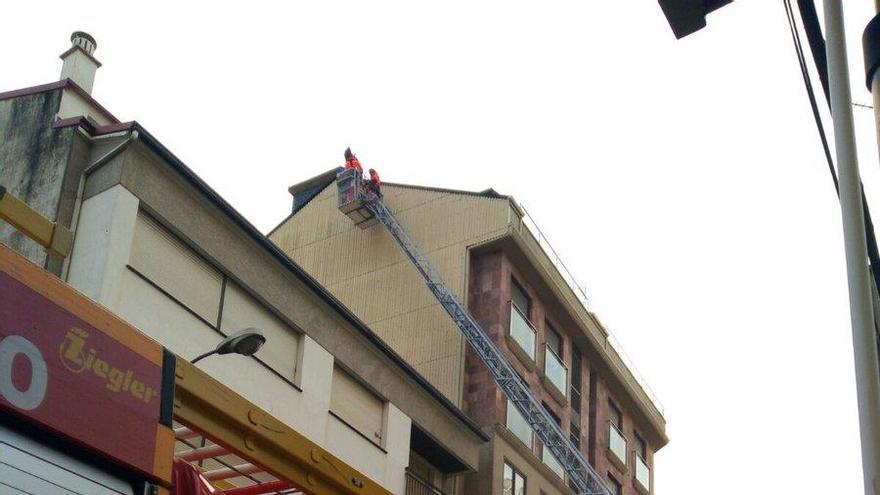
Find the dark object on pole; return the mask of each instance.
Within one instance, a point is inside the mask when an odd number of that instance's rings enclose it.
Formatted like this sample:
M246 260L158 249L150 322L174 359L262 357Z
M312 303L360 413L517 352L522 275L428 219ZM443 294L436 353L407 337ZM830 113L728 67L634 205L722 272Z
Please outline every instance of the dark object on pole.
M814 2L813 0L798 0L798 6L805 31L814 61L827 103L830 110L830 97L828 83L827 61L826 54L826 47Z
M220 355L233 353L245 356L250 356L257 352L267 340L260 329L254 328L246 328L230 335L220 342L214 350L207 352L196 357L191 360L193 364L208 356L216 354Z
M732 2L734 0L659 0L659 3L677 39L680 39L701 29L706 26L706 15L719 8Z
M866 85L869 91L871 91L873 78L876 71L880 66L880 13L869 22L864 31L862 39L866 77Z

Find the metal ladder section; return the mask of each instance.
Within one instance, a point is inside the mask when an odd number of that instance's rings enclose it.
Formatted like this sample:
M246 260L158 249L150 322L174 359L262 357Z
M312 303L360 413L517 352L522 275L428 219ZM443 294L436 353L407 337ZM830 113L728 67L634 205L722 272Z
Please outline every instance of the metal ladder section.
M464 335L467 340L492 373L497 383L508 399L524 417L543 443L562 465L578 493L582 495L610 495L610 491L600 477L562 431L540 402L533 397L528 387L516 373L501 352L449 289L439 273L421 251L380 197L372 196L362 203L385 227L424 279L428 287Z

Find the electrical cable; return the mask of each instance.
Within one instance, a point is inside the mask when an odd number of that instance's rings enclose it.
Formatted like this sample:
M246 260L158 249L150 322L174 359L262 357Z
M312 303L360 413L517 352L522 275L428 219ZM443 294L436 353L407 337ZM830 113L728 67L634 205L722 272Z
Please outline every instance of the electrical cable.
M812 112L819 134L822 146L833 182L836 191L839 197L839 184L830 149L816 101L815 95L808 71L798 30L790 0L783 0L790 29L798 61L807 93Z

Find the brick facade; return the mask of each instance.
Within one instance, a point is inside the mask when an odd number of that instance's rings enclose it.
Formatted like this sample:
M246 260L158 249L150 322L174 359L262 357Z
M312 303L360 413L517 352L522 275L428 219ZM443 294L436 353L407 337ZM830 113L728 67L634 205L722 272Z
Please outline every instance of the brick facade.
M588 353L581 349L581 415L572 409L570 388L573 348L572 331L577 331L559 323L547 308L540 294L502 250L472 253L470 257L468 296L469 311L504 353L513 367L526 381L535 395L560 421L563 432L570 436L572 422L579 426L581 451L601 476L606 477L609 473L621 484L623 495L640 495L635 486L634 473L635 424L624 402L613 396L602 377L591 368ZM505 425L505 399L485 366L469 347L466 354L464 383L463 410L483 428ZM530 369L511 350L506 338L510 322L511 276L523 288L532 302L528 317L536 333L537 347L535 369ZM562 338L562 359L569 371L567 400L559 402L540 379L545 357L544 350L548 321ZM623 434L627 442L627 467L625 471L618 468L609 458L609 400L613 401L622 413ZM653 446L649 444L646 462L653 472ZM541 446L537 439L532 450L540 463Z

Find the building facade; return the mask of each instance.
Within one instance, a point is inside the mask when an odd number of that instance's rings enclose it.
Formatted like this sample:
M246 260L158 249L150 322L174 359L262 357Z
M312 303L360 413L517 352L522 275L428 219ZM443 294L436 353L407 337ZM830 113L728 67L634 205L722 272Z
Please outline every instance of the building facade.
M615 349L605 328L587 307L527 223L528 218L515 200L491 190L472 192L386 183L383 187L384 200L485 331L503 351L512 365L614 493L630 495L653 493L654 454L667 443L664 415ZM402 253L379 224L362 229L337 210L335 170L291 187L294 211L268 237L314 276L482 428L492 439L482 446L479 471L467 475L463 493L533 495L570 492L561 465L541 447L524 418L509 406L489 373Z
M95 41L75 33L72 46L63 56L62 81L0 94L0 185L73 234L73 252L64 259L47 256L43 249L9 226L0 226L0 240L58 277L182 358L189 359L210 349L229 334L249 326L261 329L269 341L255 356L222 356L201 360L197 366L211 378L392 493L402 494L429 481L452 489L480 466L481 445L490 438L483 430L311 276L276 247L137 122L120 122L89 95L99 63L94 58Z

